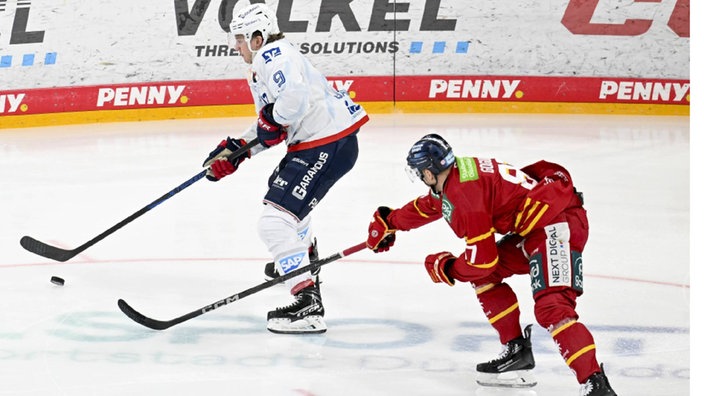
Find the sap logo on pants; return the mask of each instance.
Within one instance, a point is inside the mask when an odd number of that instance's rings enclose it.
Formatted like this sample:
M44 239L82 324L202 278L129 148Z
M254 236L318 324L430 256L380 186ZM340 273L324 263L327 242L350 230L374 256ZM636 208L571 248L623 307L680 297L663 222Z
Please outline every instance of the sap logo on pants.
M288 273L298 268L301 264L307 252L302 252L279 259L279 263L284 273Z

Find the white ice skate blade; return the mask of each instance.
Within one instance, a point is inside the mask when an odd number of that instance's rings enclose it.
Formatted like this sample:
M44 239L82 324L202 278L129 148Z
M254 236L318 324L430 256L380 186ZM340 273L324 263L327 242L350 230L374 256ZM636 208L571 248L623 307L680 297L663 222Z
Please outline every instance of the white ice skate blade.
M322 316L311 315L299 320L292 322L288 319L272 319L268 320L267 329L273 333L282 334L316 334L323 333L328 329Z
M535 386L537 383L532 374L531 370L517 370L497 374L493 373L477 373L476 382L480 385L490 387L519 388L526 388Z

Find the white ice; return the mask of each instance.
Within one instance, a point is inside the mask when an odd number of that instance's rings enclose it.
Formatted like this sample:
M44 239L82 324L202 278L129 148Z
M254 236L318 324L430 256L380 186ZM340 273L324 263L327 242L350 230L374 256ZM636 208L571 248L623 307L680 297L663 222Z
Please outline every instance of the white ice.
M393 250L379 255L366 250L325 266L321 278L329 332L314 336L279 336L265 331L266 311L292 301L285 287L276 286L163 331L148 330L121 314L115 302L121 297L142 313L161 320L177 317L263 282L263 265L270 258L255 229L267 178L285 151L280 146L245 162L237 173L218 183L199 181L63 264L23 250L18 242L24 234L67 249L76 248L198 173L204 157L225 135L237 136L253 118L234 118L7 129L0 132L0 395L310 395L577 395L580 388L544 329L535 324L527 276L509 279L519 297L523 325L532 324L538 386L526 391L482 388L475 383L475 364L496 357L501 348L468 283L449 287L432 283L423 268L424 255L445 250L461 253L463 244L442 221L399 236ZM403 169L409 145L428 132L440 133L452 144L457 155L493 156L520 166L542 159L565 164L584 193L592 232L584 256L586 293L577 301L581 319L594 333L598 355L618 395L686 395L690 393L690 137L688 117L528 115L373 115L360 134L360 156L356 166L315 209L314 227L322 257L363 242L371 215L378 205L398 207L426 191L422 185L411 183ZM49 283L52 274L66 279L63 288Z

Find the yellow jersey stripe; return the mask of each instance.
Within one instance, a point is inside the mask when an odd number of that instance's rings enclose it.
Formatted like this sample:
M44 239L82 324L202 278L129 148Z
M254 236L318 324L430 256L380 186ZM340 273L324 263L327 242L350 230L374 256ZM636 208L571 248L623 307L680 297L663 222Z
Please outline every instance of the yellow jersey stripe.
M471 245L477 242L487 238L493 236L496 230L492 227L489 232L480 235L474 238L470 239L466 236L465 239L467 245Z
M497 255L496 259L491 262L483 264L476 264L469 262L466 261L467 264L473 267L481 269L486 269L494 267L498 262L498 257Z
M530 224L526 229L519 233L522 236L524 236L531 232L532 230L545 212L549 209L549 205L545 204L544 203L543 207Z
M530 198L526 198L526 200L524 203L523 207L516 218L515 222L514 227L515 228L517 229L520 223L524 212L528 206L530 204L531 200Z
M416 198L413 203L414 207L418 213L420 215L425 218L429 218L429 215L426 214L420 210L417 204L418 200L418 198Z

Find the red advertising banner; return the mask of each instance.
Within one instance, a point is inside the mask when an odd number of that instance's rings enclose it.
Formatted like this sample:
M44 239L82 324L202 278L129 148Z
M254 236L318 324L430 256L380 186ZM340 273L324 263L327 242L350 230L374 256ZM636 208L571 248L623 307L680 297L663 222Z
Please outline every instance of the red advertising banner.
M597 77L588 78L584 77L533 77L491 76L487 77L465 76L411 76L397 78L396 93L396 101L492 101L578 103L620 103L689 104L690 85L689 81L677 80L601 78Z
M348 91L357 102L386 102L396 106L406 102L422 101L439 102L504 102L527 103L536 102L562 104L566 103L621 104L648 104L689 106L690 96L690 82L686 80L609 78L605 77L529 77L507 76L400 76L332 77L328 79L333 88ZM211 80L207 81L183 81L137 84L110 85L0 91L0 116L28 115L107 110L165 108L180 108L194 106L239 105L252 104L252 99L246 80Z

